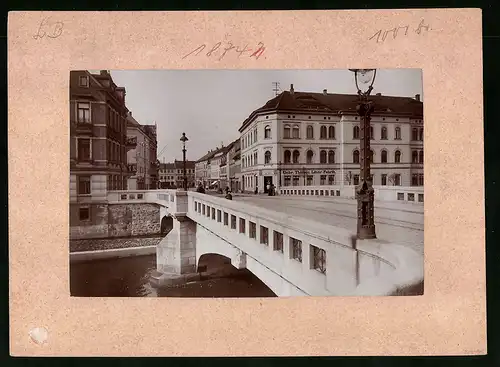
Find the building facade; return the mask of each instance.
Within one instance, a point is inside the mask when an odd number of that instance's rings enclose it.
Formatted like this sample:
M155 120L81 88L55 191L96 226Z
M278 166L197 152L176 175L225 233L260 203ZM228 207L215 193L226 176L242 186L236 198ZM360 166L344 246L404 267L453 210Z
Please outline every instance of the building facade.
M240 142L239 138L233 142L231 147L228 151L227 155L227 159L229 166L229 186L232 192L239 192L241 189L241 182L240 184L241 176L241 155Z
M183 188L184 180L183 161L176 160L172 163L164 163L160 164L159 176L160 178L160 188ZM195 161L186 161L186 172L188 188L195 187Z
M196 185L198 186L200 185L204 187L208 187L210 180L210 173L211 169L210 160L213 155L213 151L210 150L202 157L195 162L195 177Z
M108 71L103 70L98 74L93 74L85 70L70 72L70 216L70 233L76 236L80 233L84 233L90 227L94 228L94 232L99 236L99 227L104 233L106 226L100 222L107 211L106 201L107 197L107 191L127 189L127 182L132 173L128 170L127 161L127 149L135 148L135 142L127 140L127 122L128 110L125 104L125 88L117 87Z
M134 141L135 147L127 152L127 159L130 171L134 174L128 178L128 189L133 190L154 189L158 189L158 182L157 177L158 173L157 156L157 136L156 125L142 125L136 121L130 112L127 118L127 135L128 139Z
M243 123L240 128L242 189L247 192L267 192L267 184L273 184L277 186L357 185L359 181L360 141L359 117L356 111L358 95L329 94L325 89L323 93L295 92L292 85L289 91L283 92L252 113ZM372 114L371 169L374 185L418 186L423 184L423 104L418 95L413 98L384 96L377 94L369 98L374 101L375 109Z

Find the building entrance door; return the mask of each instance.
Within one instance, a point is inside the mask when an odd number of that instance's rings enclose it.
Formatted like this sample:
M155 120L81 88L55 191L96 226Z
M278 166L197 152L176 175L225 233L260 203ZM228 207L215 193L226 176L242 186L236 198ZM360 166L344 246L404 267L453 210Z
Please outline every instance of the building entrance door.
M268 193L268 185L270 188L273 183L273 176L264 176L264 192L267 193Z

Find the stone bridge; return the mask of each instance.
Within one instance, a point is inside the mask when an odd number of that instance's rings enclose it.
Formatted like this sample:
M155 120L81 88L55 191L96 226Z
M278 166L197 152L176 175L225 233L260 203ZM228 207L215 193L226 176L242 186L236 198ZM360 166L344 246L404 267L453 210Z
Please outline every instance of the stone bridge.
M246 268L258 277L278 296L307 295L317 296L334 295L391 295L403 289L419 284L423 281L423 254L406 246L379 240L352 241L352 231L267 209L245 202L188 191L164 190L149 191L116 191L108 193L108 203L137 204L159 204L161 228L165 236L157 246L157 271L152 280L159 286L179 282L183 282L196 277L201 256L211 253L222 255L230 259L232 265L239 269Z

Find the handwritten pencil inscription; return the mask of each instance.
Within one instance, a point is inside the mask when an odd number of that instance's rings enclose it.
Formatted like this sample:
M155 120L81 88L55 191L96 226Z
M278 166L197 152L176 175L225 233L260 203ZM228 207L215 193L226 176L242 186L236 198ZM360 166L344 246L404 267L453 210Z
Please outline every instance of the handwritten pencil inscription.
M408 36L409 32L413 32L419 35L423 33L426 33L432 30L430 26L422 19L417 27L413 29L409 25L399 26L390 29L384 30L381 29L374 33L368 40L374 40L378 43L382 43L386 41L386 39L395 39L399 36Z
M182 59L189 57L197 56L201 54L207 57L212 58L217 58L218 61L222 60L227 54L234 53L239 57L244 56L253 57L258 60L262 55L266 48L262 42L260 42L252 48L249 48L249 43L242 47L235 45L230 41L225 41L223 42L220 41L212 45L202 44L197 47L190 52L183 56Z
M37 33L32 37L36 40L41 39L45 37L52 38L56 38L61 35L63 31L64 23L60 21L55 21L51 20L51 17L47 17L41 20Z

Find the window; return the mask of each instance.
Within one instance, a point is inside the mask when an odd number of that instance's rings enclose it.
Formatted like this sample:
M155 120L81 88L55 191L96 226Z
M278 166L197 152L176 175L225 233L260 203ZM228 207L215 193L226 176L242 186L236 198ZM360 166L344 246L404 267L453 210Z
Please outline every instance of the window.
M395 151L394 159L395 163L401 163L401 152L398 150Z
M325 150L321 150L320 153L320 163L323 163L321 164L327 163L327 152Z
M309 125L307 127L307 139L313 139L314 137L314 131L313 126Z
M374 138L374 130L373 126L370 126L370 139L373 140Z
M284 138L288 139L291 138L290 130L290 126L289 125L285 125L284 128Z
M299 240L292 237L290 237L290 258L296 260L300 262L302 262L302 241Z
M357 174L353 175L354 186L355 185L359 185L359 176L360 175Z
M78 194L80 195L84 195L91 194L91 180L90 176L78 176Z
M418 186L418 174L412 174L411 186Z
M400 127L396 127L395 130L395 140L401 140L401 129Z
M299 186L299 176L293 176L293 183L292 181L293 186Z
M307 186L312 186L313 184L313 176L309 175L307 177Z
M285 176L284 179L284 186L290 186L291 182L291 177L289 176Z
M241 218L239 220L239 233L243 233L244 235L245 231L245 219Z
M293 153L293 163L299 163L299 160L300 154L298 150L294 150Z
M269 244L268 240L269 242L268 228L263 226L260 226L260 243L263 244L267 245Z
M418 162L422 164L424 163L424 154L423 150L421 151L419 151L419 155Z
M387 152L386 150L382 150L381 153L381 162L383 163L387 163Z
M295 139L299 139L300 137L300 131L298 126L297 125L293 127L293 138Z
M79 86L84 87L88 87L89 85L89 81L88 76L79 76Z
M312 164L313 162L313 156L314 154L312 150L308 150L307 153L307 157L306 155L307 160L307 164Z
M320 139L326 139L327 137L327 127L325 126L321 126L320 131Z
M419 137L418 130L417 128L413 128L412 131L412 139L413 141L417 141Z
M412 151L412 163L418 163L418 151L414 151L416 150Z
M326 183L326 175L321 175L320 178L320 185L325 185Z
M79 123L90 123L90 103L78 103L77 106L77 118Z
M275 231L273 231L273 250L283 252L283 234L279 232Z
M270 164L271 162L271 153L270 151L266 151L265 154L265 164Z
M331 164L335 163L335 151L331 150L328 153L328 163Z
M231 215L231 229L236 229L236 217L235 215Z
M79 161L88 161L91 159L90 140L91 139L79 139L77 140L78 148L78 157L77 157Z
M335 139L335 128L334 126L330 126L328 130L329 132L328 136L330 140L331 139Z
M335 175L329 175L328 178L328 184L330 185L334 185L335 183Z
M359 126L354 126L353 129L353 139L359 139L360 131Z
M257 152L254 152L254 165L255 165L259 164L257 163L258 161L257 156Z
M254 132L254 140L253 138L254 143L257 142L258 135L257 134L257 129L255 129Z
M221 222L222 220L222 213L220 209L217 209L217 222Z
M381 177L381 185L385 186L386 184L387 186L387 174L382 174Z
M86 221L90 220L90 208L88 207L80 207L79 210L79 219L82 221Z
M212 215L211 216L212 220L215 220L216 218L216 212L215 208L212 207L211 211Z
M418 184L419 186L423 186L424 184L424 174L419 174L418 177Z
M372 150L370 150L369 159L370 159L370 163L374 163L374 151Z
M387 129L386 127L382 127L381 130L381 140L387 140L388 138Z
M249 221L249 237L253 239L256 239L256 224L253 222Z
M419 140L422 141L423 141L424 130L425 129L421 128L419 130Z
M354 150L353 155L353 163L360 163L359 158L359 152L358 150Z
M326 253L324 249L321 249L315 246L311 245L311 267L316 270L317 270L322 273L326 273Z
M401 184L401 175L399 174L395 174L395 184L396 186L400 186Z
M265 139L270 139L271 137L271 129L269 125L267 125L264 130L265 134Z

